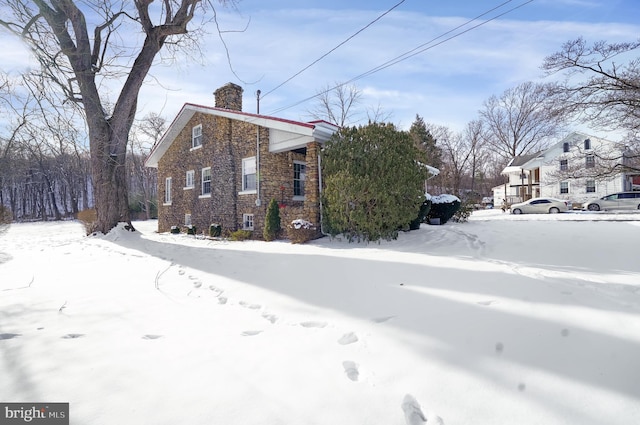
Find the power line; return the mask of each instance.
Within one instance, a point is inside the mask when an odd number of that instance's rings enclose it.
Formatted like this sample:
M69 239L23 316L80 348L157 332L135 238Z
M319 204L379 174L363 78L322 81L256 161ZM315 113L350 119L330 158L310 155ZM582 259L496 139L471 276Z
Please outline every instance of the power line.
M380 71L410 58L431 49L480 27L490 22L516 10L534 1L535 0L529 0L504 12L448 37L435 44L432 43L459 29L464 27L484 16L500 8L514 0L507 0L501 4L471 19L455 28L444 33L428 42L423 44L357 76L347 81L322 91L288 106L278 108L269 114L275 114L299 105L337 88L351 83Z
M281 87L308 69L349 41L381 19L396 8L407 0L402 0L382 14L349 37L314 61L299 71L279 85L274 88L261 96L263 98Z

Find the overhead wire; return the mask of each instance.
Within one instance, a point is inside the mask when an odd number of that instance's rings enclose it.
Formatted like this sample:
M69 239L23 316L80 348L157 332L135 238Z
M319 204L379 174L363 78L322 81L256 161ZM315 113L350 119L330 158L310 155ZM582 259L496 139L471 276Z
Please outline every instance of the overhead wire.
M267 92L261 95L261 99L283 86L308 69L354 38L368 28L388 14L399 6L407 0L402 0L396 4L363 27L333 48L305 67L274 88Z
M467 33L512 12L534 1L535 0L529 0L506 11L483 21L460 32L458 32L448 37L446 36L468 25L482 17L496 10L513 1L514 0L507 0L499 5L475 17L427 42L392 59L342 83L326 89L306 98L289 105L274 110L269 114L275 114L299 105L338 88L356 81L371 75L440 45ZM443 38L445 38L437 43L431 44Z

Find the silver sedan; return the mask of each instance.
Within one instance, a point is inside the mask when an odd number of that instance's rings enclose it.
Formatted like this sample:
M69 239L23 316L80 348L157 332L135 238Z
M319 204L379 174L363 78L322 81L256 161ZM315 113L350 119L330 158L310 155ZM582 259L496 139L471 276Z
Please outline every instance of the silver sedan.
M533 198L524 202L511 205L510 210L511 214L538 213L555 213L566 212L568 209L568 202L566 201L554 198Z

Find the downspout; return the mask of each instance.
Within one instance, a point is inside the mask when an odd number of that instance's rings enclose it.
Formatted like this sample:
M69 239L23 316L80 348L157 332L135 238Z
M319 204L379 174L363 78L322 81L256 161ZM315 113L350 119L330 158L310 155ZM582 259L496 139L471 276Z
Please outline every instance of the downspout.
M256 192L257 194L255 204L257 207L261 207L260 190L260 126L256 125L257 130L256 139ZM260 97L261 91L258 89L256 93L257 97L257 114L259 114L260 102Z

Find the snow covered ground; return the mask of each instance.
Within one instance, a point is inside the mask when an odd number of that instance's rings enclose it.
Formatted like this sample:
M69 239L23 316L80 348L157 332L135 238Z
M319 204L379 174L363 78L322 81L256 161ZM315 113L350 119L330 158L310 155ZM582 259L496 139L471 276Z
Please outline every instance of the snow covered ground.
M431 226L400 235L399 240L365 245L325 238L306 245L258 241L234 242L199 240L185 235L155 234L155 222L139 222L135 234L118 229L104 236L85 237L78 222L15 224L0 238L0 402L70 402L71 424L199 424L394 425L426 423L513 425L627 425L640 423L640 214L574 213L515 217L497 210L476 211L468 223Z

